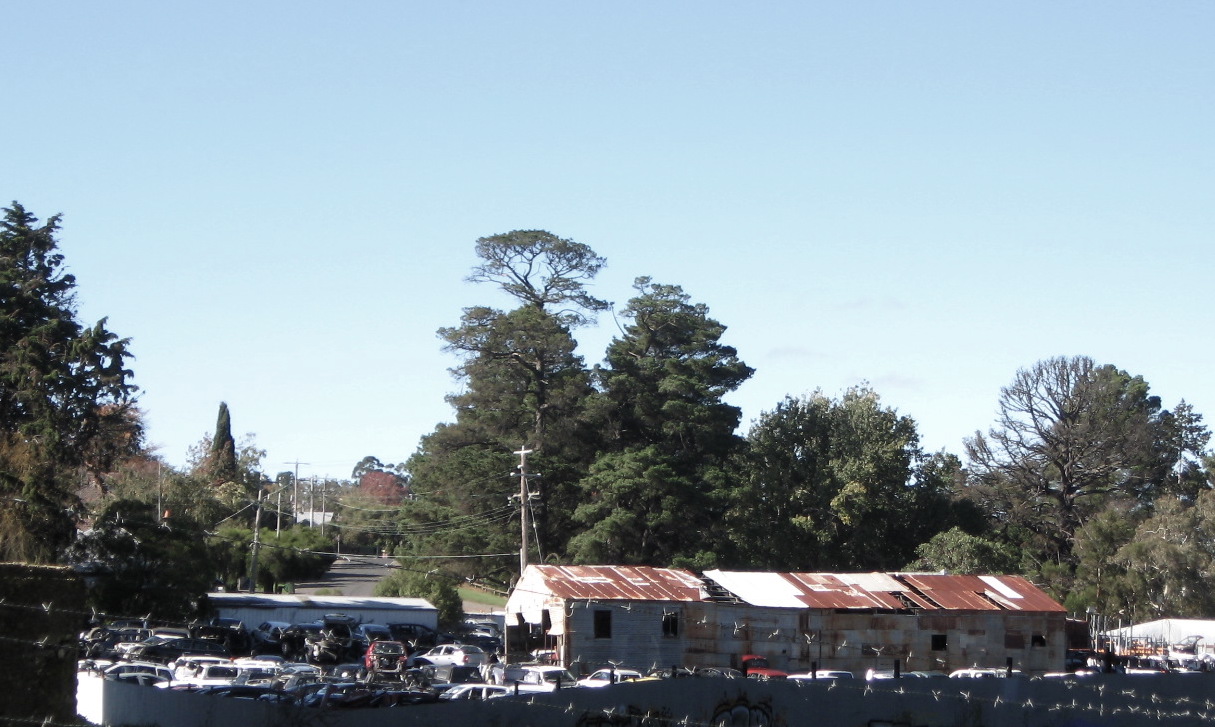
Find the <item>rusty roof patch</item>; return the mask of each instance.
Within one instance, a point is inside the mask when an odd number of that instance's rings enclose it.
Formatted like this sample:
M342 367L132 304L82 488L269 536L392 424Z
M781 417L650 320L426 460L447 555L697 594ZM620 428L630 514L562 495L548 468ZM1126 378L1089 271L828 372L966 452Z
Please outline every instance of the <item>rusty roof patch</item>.
M987 576L920 574L905 574L900 577L941 607L948 610L1006 610L1056 612L1066 612L1064 608L1027 580L1019 576Z
M930 574L872 573L850 574L801 573L760 573L725 571L709 571L704 574L747 603L758 606L827 609L867 609L900 610L911 607L932 610L996 611L1001 610L1064 612L1064 608L1023 578L1014 576L986 576Z
M613 600L694 602L705 600L702 584L696 576L687 570L638 566L567 566L533 565L542 575L547 586L556 597L569 600Z

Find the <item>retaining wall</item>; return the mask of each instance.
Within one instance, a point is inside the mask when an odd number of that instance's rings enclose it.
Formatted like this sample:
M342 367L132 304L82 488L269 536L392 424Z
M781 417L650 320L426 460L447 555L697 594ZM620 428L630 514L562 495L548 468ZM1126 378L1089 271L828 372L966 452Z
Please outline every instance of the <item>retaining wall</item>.
M785 725L810 725L828 727L1136 727L1146 724L1185 727L1215 722L1215 674L1150 676L1096 676L1079 679L907 679L870 682L859 680L828 682L758 682L749 680L685 679L622 684L603 689L574 689L553 693L476 702L457 702L401 708L349 710L318 710L206 697L105 681L104 720L107 725L158 725L162 727L225 727L229 725L348 727L621 727L763 727Z

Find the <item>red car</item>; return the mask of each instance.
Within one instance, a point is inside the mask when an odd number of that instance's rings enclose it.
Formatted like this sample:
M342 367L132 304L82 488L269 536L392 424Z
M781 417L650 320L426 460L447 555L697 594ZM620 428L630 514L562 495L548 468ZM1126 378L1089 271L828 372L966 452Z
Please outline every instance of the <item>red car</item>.
M787 672L771 668L766 657L759 655L749 654L741 657L742 672L749 678L765 680L768 679L784 679L788 677Z
M404 643L397 641L374 641L369 645L364 657L363 665L369 675L384 674L398 675L404 670L408 657L408 652Z

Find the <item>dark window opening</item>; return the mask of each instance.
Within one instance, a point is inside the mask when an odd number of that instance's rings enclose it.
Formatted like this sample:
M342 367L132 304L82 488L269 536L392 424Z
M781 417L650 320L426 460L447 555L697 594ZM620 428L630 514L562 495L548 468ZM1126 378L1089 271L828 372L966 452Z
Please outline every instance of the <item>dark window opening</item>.
M677 636L679 631L678 614L674 613L664 613L662 619L662 632L665 637L673 637Z
M1047 643L1045 635L1041 634L1033 634L1031 637L1031 647L1046 647Z
M609 610L596 610L593 615L593 632L594 638L611 638L612 634L612 612Z
M947 634L933 634L931 637L931 650L936 651L943 651L947 650Z

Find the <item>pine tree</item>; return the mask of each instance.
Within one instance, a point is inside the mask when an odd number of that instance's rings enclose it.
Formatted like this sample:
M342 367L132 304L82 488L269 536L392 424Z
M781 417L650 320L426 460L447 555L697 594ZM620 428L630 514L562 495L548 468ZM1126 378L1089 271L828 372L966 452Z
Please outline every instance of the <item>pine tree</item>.
M126 368L129 341L107 330L105 318L90 327L76 319L75 277L65 272L56 239L60 218L56 215L41 224L17 202L5 210L0 229L0 559L51 561L75 534L74 518L82 509L77 493L81 472L104 470L111 457L140 448L142 431L134 405L137 388L129 382L133 373Z

